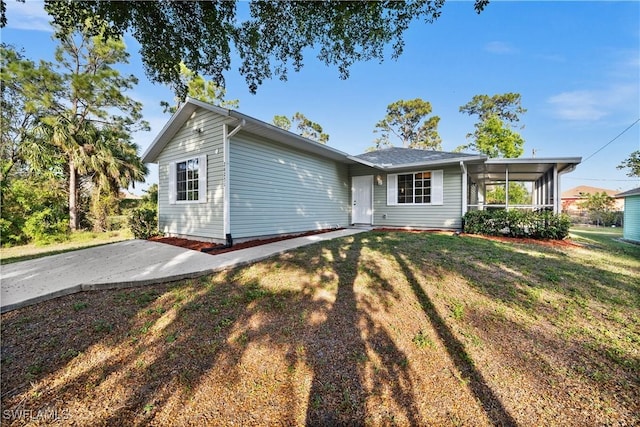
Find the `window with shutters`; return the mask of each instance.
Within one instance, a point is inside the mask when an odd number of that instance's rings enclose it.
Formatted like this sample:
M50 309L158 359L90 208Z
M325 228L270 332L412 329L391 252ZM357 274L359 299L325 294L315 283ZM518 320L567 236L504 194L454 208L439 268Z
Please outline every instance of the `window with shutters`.
M397 203L402 204L431 204L431 172L416 172L418 173L402 174L397 174Z
M170 204L183 203L206 203L206 183L207 185L206 175L207 171L206 166L206 156L200 156L169 163L169 186L170 190L169 199Z
M409 173L391 174L387 174L387 205L391 206L396 205L442 205L444 197L443 190L443 170L433 170L431 171L422 171Z
M198 186L199 182L199 177L198 158L188 160L176 163L176 201L195 201L199 200L199 190Z

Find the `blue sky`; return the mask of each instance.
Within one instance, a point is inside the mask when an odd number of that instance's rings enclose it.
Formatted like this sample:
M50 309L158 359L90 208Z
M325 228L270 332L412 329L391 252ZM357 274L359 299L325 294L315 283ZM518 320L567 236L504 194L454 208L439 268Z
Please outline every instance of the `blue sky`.
M472 2L446 2L439 19L433 25L415 21L406 34L404 54L397 60L376 61L354 64L348 80L339 80L337 69L321 65L309 51L301 73L290 72L288 81L273 80L264 82L256 95L250 94L243 78L235 71L239 65L237 61L226 74L227 98L240 100L239 111L268 122L277 114L290 116L299 111L320 124L330 136L329 145L351 154L360 154L373 144L375 123L385 115L387 105L399 99L421 98L432 103L433 113L441 117L439 131L445 152L466 143L465 135L473 131L474 119L458 112L475 94L520 93L527 113L522 116L525 157L531 157L534 149L537 157L582 156L584 161L575 171L563 177L562 190L584 185L624 191L640 186L640 179L631 178L615 167L633 151L640 149L640 122L612 142L621 133L640 118L640 2L514 2L492 1L481 15L474 13ZM8 2L8 26L2 29L2 41L24 49L27 58L52 60L55 46L42 2L13 3ZM143 152L169 118L158 105L161 100L173 100L173 95L167 87L150 83L144 74L136 41L127 36L126 41L132 62L121 71L139 76L140 83L130 95L144 104L144 114L153 131L134 135ZM157 169L153 166L145 184L136 186L137 192L157 180Z

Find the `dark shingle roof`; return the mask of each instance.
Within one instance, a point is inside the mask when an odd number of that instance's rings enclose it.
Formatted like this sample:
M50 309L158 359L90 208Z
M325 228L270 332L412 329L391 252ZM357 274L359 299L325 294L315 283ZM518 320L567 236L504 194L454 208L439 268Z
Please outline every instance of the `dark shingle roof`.
M633 189L617 194L616 195L615 197L618 198L622 197L631 196L640 195L640 187Z
M403 165L436 162L458 159L471 158L477 158L478 154L456 153L439 151L415 149L394 147L363 153L355 157L370 163L382 166L399 166Z

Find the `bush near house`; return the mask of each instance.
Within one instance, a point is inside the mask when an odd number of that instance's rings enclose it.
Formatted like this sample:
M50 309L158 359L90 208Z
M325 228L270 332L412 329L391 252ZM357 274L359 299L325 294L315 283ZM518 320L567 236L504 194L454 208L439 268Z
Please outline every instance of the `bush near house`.
M571 224L570 216L563 214L555 214L549 211L539 211L507 210L502 209L498 210L472 211L466 213L463 218L463 229L466 233L498 236L525 237L539 239L564 239L568 235Z
M128 222L131 231L136 239L147 239L158 234L157 210L152 208L143 206L132 210L129 215Z
M157 208L158 194L158 188L157 184L153 184L146 192L137 207L130 210L127 214L127 221L132 233L136 239L147 239L158 234L158 212Z

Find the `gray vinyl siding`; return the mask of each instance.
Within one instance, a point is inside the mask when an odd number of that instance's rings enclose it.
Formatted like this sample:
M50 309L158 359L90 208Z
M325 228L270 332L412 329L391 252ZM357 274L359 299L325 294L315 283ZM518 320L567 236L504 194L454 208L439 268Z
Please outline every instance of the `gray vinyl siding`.
M624 209L623 238L632 241L640 242L640 195L634 195L630 196L626 196L624 200Z
M374 203L373 226L398 227L433 228L442 229L457 229L461 228L462 193L461 174L459 167L434 167L408 171L405 172L418 172L422 170L428 170L443 169L443 205L404 205L387 206L387 173L361 165L351 165L350 170L350 176L379 175L383 178L383 185L374 185Z
M223 178L224 174L223 151L223 131L224 117L202 109L197 109L158 156L159 174L159 229L161 233L217 240L224 239L223 226ZM169 204L169 170L171 162L207 154L207 203ZM195 132L195 128L203 129L201 133Z
M230 142L230 223L232 238L241 238L307 231L349 225L348 203L350 190L347 165L301 152L270 141L240 132Z

